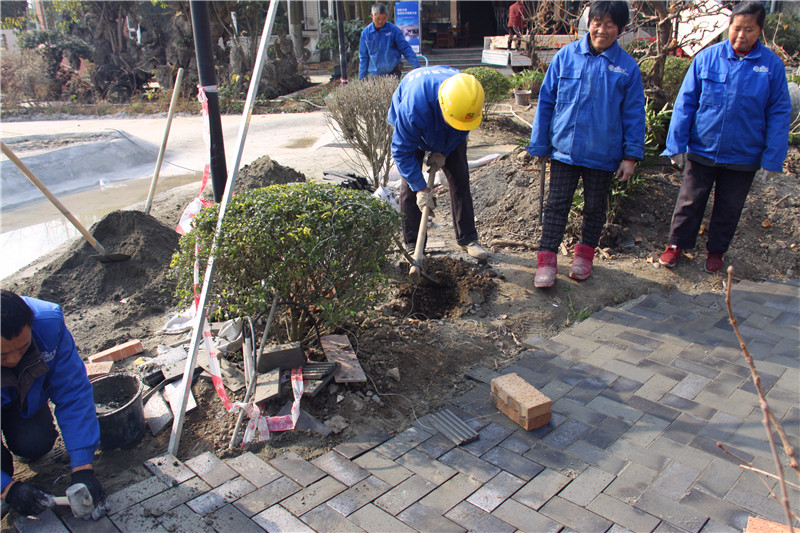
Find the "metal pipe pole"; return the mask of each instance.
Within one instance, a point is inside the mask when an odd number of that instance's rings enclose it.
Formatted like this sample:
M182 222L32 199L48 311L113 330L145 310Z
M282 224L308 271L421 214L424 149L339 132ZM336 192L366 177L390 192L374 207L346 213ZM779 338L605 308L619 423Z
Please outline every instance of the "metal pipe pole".
M342 0L336 0L336 6L337 24L340 55L340 76L342 84L348 84L347 67L347 63L346 48L347 44L344 29L344 6Z
M180 89L184 72L184 68L179 68L173 88L172 96L168 114L166 126L159 152L145 207L145 214L149 215L163 160L171 126L175 106L180 93Z

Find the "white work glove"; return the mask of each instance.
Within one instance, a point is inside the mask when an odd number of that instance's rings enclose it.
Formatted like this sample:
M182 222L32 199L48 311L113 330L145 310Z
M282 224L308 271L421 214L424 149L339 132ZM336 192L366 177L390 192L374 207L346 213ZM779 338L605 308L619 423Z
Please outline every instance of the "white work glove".
M620 165L615 175L618 181L622 183L627 182L633 175L635 168L636 162L631 160L623 160Z
M429 167L429 172L431 171L435 172L439 170L444 168L446 158L443 154L439 153L435 153L431 152L427 159L427 164Z
M671 156L670 157L672 163L682 170L684 169L686 160L686 153L679 153Z
M426 206L431 209L431 216L433 216L433 210L435 206L433 195L431 191L427 192L421 190L416 192L416 202L419 209L423 211Z
M777 176L781 174L780 172L767 170L763 167L757 172L761 174L761 178L763 182L777 178Z

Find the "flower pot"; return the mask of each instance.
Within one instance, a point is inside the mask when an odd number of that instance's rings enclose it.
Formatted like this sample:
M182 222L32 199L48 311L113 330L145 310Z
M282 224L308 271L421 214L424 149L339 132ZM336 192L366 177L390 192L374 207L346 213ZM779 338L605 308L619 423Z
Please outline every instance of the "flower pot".
M514 90L515 101L517 105L530 105L531 91L525 90Z

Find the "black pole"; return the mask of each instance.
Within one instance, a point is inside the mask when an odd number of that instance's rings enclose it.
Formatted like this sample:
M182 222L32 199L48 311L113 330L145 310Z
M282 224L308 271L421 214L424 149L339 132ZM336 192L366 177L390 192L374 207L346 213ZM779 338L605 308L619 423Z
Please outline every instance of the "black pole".
M337 15L340 58L341 84L348 84L347 73L346 41L344 30L344 8L342 0L336 0L336 9Z
M204 87L208 101L208 112L210 135L210 166L212 186L215 202L220 203L227 181L227 172L220 113L219 98L217 90L217 80L215 72L212 45L208 2L191 0L190 7L200 86Z

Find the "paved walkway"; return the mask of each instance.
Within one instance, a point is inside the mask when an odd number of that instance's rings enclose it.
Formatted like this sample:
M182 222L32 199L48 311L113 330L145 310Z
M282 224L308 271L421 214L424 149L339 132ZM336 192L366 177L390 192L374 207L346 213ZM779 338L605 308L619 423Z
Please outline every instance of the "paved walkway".
M370 431L309 462L290 452L267 463L249 453L223 462L208 453L183 462L167 455L147 463L154 476L110 496L110 516L95 524L47 514L38 522L17 522L21 531L160 531L183 532L364 531L595 532L742 532L750 515L783 522L783 512L754 474L739 469L737 460L717 448L718 440L738 456L763 469L774 471L750 374L728 320L723 295L706 293L695 297L650 295L623 308L607 308L531 350L505 372L515 372L553 399L553 418L549 425L527 433L490 405L488 380L499 375L483 367L469 374L481 382L451 406L481 435L478 441L457 448L422 419L395 437L380 431ZM754 358L771 406L798 448L800 429L800 282L786 284L742 282L735 286L732 299L741 331ZM791 494L795 510L800 509L800 495Z

